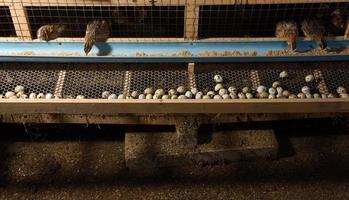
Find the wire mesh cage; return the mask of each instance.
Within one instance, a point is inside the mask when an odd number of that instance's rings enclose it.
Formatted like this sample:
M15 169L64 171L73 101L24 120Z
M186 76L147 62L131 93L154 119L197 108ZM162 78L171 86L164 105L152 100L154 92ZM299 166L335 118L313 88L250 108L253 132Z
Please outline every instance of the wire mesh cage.
M14 26L9 8L10 7L4 6L0 6L0 37L15 37L16 35L16 34Z

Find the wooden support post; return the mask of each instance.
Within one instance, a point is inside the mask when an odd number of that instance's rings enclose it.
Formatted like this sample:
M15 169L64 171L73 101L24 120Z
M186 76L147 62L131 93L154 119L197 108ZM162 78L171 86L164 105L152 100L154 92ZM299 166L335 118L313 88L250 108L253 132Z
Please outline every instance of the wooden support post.
M348 19L347 26L344 37L345 39L349 39L349 21Z
M22 39L30 39L32 38L29 20L27 14L27 13L24 7L21 3L15 3L9 6L9 7L13 22L17 37L18 37Z
M181 119L180 118L176 124L176 129L178 146L180 146L182 151L184 151L180 153L187 153L195 151L196 148L198 143L197 144L198 130L199 126L196 120L193 118L188 117L188 118Z
M191 0L187 0L186 6L185 9L185 19L184 36L186 40L194 40L198 38L199 17L199 13L200 7L196 2Z

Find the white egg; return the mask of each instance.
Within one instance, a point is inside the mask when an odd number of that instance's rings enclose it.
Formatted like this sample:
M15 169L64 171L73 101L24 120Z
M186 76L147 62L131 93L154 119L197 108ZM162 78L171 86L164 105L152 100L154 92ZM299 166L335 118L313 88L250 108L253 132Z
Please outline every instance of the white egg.
M188 99L192 99L194 96L192 92L190 91L186 91L185 95Z
M327 98L335 98L335 96L334 95L330 93L330 94L327 95Z
M103 99L107 99L110 95L110 92L108 91L103 91L102 93L102 97Z
M46 96L42 93L39 93L36 98L39 99L44 99L45 97Z
M23 91L24 93L25 88L23 86L19 85L18 84L15 88L14 92L17 93L21 91Z
M237 99L238 97L239 96L235 93L230 93L229 95L231 99Z
M37 97L38 96L34 93L30 93L29 98L30 99L36 99Z
M206 95L210 96L210 98L213 98L215 94L213 91L209 91L209 93L208 91Z
M243 93L238 93L239 100L240 99L246 99L246 95Z
M306 98L311 99L309 98L313 98L313 95L310 93L306 93L305 96L306 94Z
M307 86L303 86L301 90L302 92L302 93L306 94L310 93L310 88Z
M147 94L146 97L146 99L153 99L153 95L151 94Z
M347 92L346 88L345 88L341 86L339 86L336 90L338 94L340 94L347 93Z
M313 82L315 78L313 75L308 75L305 77L305 81L309 83L309 82Z
M230 96L227 94L225 94L221 96L223 97L221 98L226 99L230 99Z
M219 83L215 85L214 89L215 91L219 91L219 90L224 88L222 84L220 83Z
M267 88L265 86L261 85L257 87L257 92L260 93L266 92Z
M126 99L126 95L124 94L119 94L117 98L118 99Z
M140 94L138 97L138 99L146 99L146 95L144 94Z
M177 95L173 95L172 94L171 99L178 99L178 96Z
M193 95L196 95L198 93L198 89L196 88L191 88L191 90L190 90Z
M48 92L45 96L45 99L52 99L53 98L53 94L49 93Z
M250 92L250 88L248 87L243 87L242 90L243 93L245 94Z
M22 99L27 99L28 97L28 95L26 94L21 95L19 98Z
M186 99L188 98L184 95L180 95L179 97L178 95L178 99Z
M294 94L290 94L288 98L291 99L296 99L298 97Z
M177 95L177 91L175 89L171 89L168 91L168 95L173 96L173 95Z
M223 82L223 79L221 75L215 75L214 77L214 81L217 83L219 83Z
M168 95L164 95L163 94L162 99L170 99L170 96Z
M204 99L210 99L212 98L208 95L204 95L203 98Z
M290 92L288 90L284 90L282 93L283 96L287 98L290 96Z
M349 95L346 93L342 93L338 96L340 96L340 98L349 98Z
M259 98L268 98L269 94L265 91L260 93L259 94Z
M301 99L307 98L306 97L306 95L304 93L300 93L296 96Z
M18 92L17 92L16 96L19 97L24 94L26 93L24 91L20 91Z
M273 88L269 88L268 90L269 94L275 95L277 93L276 89L272 87Z
M180 94L184 94L186 91L186 87L184 86L180 86L177 88L177 92Z
M82 95L78 95L77 94L76 99L84 99L86 98Z
M280 86L280 82L276 81L272 83L272 87L275 88L276 88Z
M144 90L144 94L147 95L151 94L152 96L154 92L153 88L149 88L151 87L147 88Z
M166 92L162 89L158 89L155 91L155 95L159 96L160 97L164 95L165 93Z
M157 94L154 94L153 97L153 99L161 99L163 97Z
M288 76L288 72L286 71L282 71L281 73L280 71L279 77L282 78L287 78Z
M268 99L275 99L276 98L275 94L269 94Z
M247 99L253 99L254 98L252 94L251 93L247 93L245 94Z
M216 95L212 98L215 99L223 99L222 96L218 95Z
M321 98L321 97L318 93L314 93L313 96L316 100L317 99Z
M230 86L228 89L229 93L232 93L237 94L238 91L236 87L234 86Z
M108 97L108 99L117 99L117 95L115 94L110 94Z
M135 99L137 99L139 96L139 92L137 91L132 91L131 93L131 97Z
M325 94L321 94L321 98L325 99L326 97L327 99L327 95Z
M280 86L276 88L277 94L280 94L280 96L283 92L284 91L282 87L280 87Z
M5 97L8 98L13 97L11 96L16 96L16 94L14 92L10 91L9 91L5 93Z
M219 90L219 95L224 96L222 95L228 94L228 91L225 89L223 88Z

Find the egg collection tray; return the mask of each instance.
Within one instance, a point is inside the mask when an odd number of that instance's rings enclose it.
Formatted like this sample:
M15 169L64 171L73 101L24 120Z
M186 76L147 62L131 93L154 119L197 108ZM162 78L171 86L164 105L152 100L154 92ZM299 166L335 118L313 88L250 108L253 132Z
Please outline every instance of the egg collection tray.
M102 91L106 91L117 94L129 94L133 91L143 91L146 87L161 88L167 91L172 88L176 89L179 86L185 86L189 88L195 87L200 91L206 92L213 89L215 84L213 80L214 75L218 74L222 76L224 80L224 85L228 86L233 85L240 89L247 86L255 90L260 84L270 88L274 81L279 81L282 87L295 94L299 93L302 87L306 85L315 93L336 93L337 86L342 86L349 89L349 69L347 63L343 62L320 62L316 63L244 63L196 64L194 73L189 73L187 63L167 64L105 64L53 63L49 65L42 63L0 63L0 94L4 94L8 91L13 91L16 85L23 85L27 93L50 93L64 97L71 96L82 95L86 98L91 99L96 99L101 98ZM304 77L310 74L314 75L316 81L309 83L305 82ZM288 71L289 77L283 79L279 78L279 73L284 70Z

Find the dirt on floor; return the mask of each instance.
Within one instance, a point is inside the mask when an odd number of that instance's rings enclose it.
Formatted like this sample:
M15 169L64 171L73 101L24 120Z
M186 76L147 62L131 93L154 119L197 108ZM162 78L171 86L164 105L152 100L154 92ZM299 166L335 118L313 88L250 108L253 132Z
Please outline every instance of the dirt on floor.
M229 125L212 126L201 128L199 134L205 134L211 130L227 129L227 127L247 129L251 127L262 127L274 129L280 146L280 150L278 158L274 160L263 159L247 162L225 163L217 163L213 165L196 165L162 168L148 176L142 176L125 168L124 151L124 132L133 127L126 127L107 125L96 126L72 125L68 126L58 125L19 125L0 124L0 147L0 199L349 199L349 133L346 120L341 119L283 121L271 123L249 123Z

